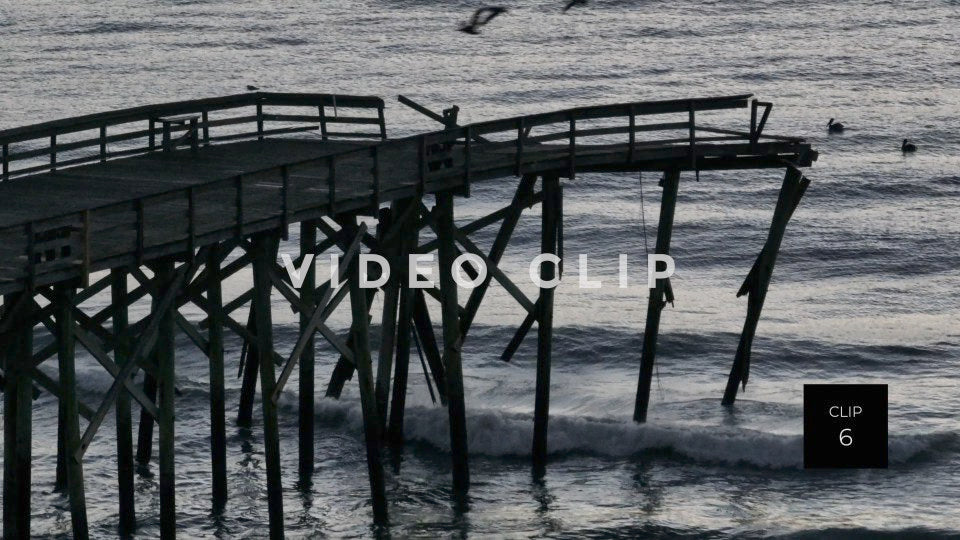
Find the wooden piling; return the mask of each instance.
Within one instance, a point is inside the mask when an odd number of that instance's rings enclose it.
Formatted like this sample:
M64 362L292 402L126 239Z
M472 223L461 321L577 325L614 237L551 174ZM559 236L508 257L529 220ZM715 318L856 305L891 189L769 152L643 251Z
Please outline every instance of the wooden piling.
M312 334L299 358L299 410L298 414L299 436L299 471L302 481L310 478L314 469L314 441L315 423L314 419L315 399L315 351L314 340ZM309 264L300 291L300 299L303 306L299 316L300 333L302 334L309 323L317 302L316 285L316 271L315 264ZM306 221L301 224L300 235L300 257L305 257L309 254L316 254L317 227L315 221Z
M270 538L279 539L284 538L283 503L280 460L279 430L276 404L270 397L274 392L276 381L274 364L272 356L273 347L271 303L272 284L269 272L276 261L277 240L267 234L260 234L253 239L254 258L253 262L254 288L253 307L256 319L256 335L263 415L264 445L267 479L267 495Z
M61 391L60 399L63 406L63 422L62 431L64 435L66 482L74 538L83 539L89 537L86 507L82 462L77 458L76 453L80 446L79 416L77 398L75 362L74 314L74 286L64 283L58 283L55 288L55 295L58 350L59 380Z
M460 494L467 493L470 485L464 393L461 360L461 341L457 284L454 280L452 267L456 256L453 194L449 191L437 193L435 209L438 233L439 269L441 290L444 346L443 361L450 432L454 490Z
M251 426L257 383L259 376L259 354L256 340L245 342L245 355L243 355L243 369L242 374L243 378L236 422L238 426L247 427ZM249 334L256 335L256 306L251 303L248 319L247 329Z
M210 445L211 457L213 506L215 510L221 509L227 498L226 445L224 348L224 336L222 306L222 278L220 264L222 255L218 246L209 250L206 265L206 276L207 300L210 306L208 321L208 335L209 387L211 435Z
M175 415L174 401L175 397L175 320L174 315L175 305L161 311L154 311L153 316L159 317L159 325L155 352L157 360L159 404L158 411L158 431L160 518L160 537L166 539L176 538L175 439L174 425ZM166 291L175 279L174 263L172 259L163 259L155 264L155 281L159 290Z
M414 296L415 291L409 287L409 270L408 257L411 251L417 247L419 232L416 219L411 216L401 227L399 245L397 276L399 293L397 315L396 342L396 354L392 395L388 427L387 440L393 445L400 445L403 441L403 427L408 379L411 339ZM419 205L419 199L410 199L408 203Z
M152 452L154 417L145 408L141 407L138 434L138 438L136 456L137 463L144 465L148 464L151 459ZM143 380L143 391L146 396L156 402L157 398L157 380L150 373L145 373ZM151 354L154 364L156 364L156 358L155 354Z
M554 287L541 288L537 305L538 333L534 425L532 456L534 477L539 478L544 476L548 450L547 441L552 350ZM559 177L555 175L547 175L542 178L544 197L542 208L542 220L541 253L557 254L557 247L560 205L561 195ZM553 281L557 272L557 265L545 261L540 267L540 277L543 282Z
M383 285L384 295L384 303L381 321L381 340L378 358L375 390L378 418L381 422L381 434L386 428L387 410L390 391L390 383L393 364L393 357L396 340L398 303L400 291L399 272L397 266L404 265L405 261L398 259L398 251L394 245L382 246L382 253L387 259L390 265L389 280ZM382 212L378 230L381 240L391 226L393 218L400 215L398 203L394 202L389 210Z
M789 167L786 172L766 242L743 284L738 292L737 296L748 295L747 314L733 365L730 372L721 405L730 406L735 402L739 386L746 385L749 374L750 358L753 341L780 246L788 222L799 203L809 183L800 170L794 167Z
M30 374L30 366L32 362L33 330L33 310L28 308L18 324L14 324L10 331L12 335L6 352L4 406L4 537L9 538L30 538L31 497L31 483L32 405L33 389ZM21 298L31 303L30 292L21 292L9 295L5 299L4 306L15 306Z
M667 285L666 278L656 281L656 286L650 290L643 343L642 347L640 372L633 419L637 422L641 423L646 421L649 399L649 395L653 373L661 312L666 303L664 299ZM663 191L655 250L656 254L669 254L674 216L680 173L679 169L672 169L665 172L663 182Z
M377 416L377 412L368 329L369 314L366 291L360 288L360 269L357 257L352 261L349 276L349 288L354 338L352 347L360 391L368 469L371 492L374 520L378 524L387 524L388 517L383 468L380 456L380 447L381 441L380 428L381 424ZM356 234L355 218L351 217L342 219L342 225L351 237Z
M130 394L122 390L118 395L115 407L116 414L118 502L119 512L118 530L122 536L131 534L136 528L134 484L133 425ZM128 327L128 308L127 273L122 269L112 269L110 275L111 299L113 306L113 336L116 341L114 361L121 370L129 360L130 346L126 334Z

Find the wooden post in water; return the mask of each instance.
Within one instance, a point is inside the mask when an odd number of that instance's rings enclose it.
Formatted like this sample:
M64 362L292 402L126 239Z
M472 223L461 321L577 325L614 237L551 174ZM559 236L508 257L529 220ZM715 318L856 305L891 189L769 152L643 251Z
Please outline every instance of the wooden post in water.
M540 288L539 301L536 305L538 312L538 336L533 444L532 451L534 477L539 478L544 476L548 450L547 441L552 350L554 293L555 286ZM542 178L544 197L542 208L542 228L541 253L548 253L556 255L561 194L558 175L549 175ZM546 283L551 281L556 277L557 265L545 261L540 267L540 279Z
M665 296L669 281L662 279L657 281L655 288L650 289L643 344L642 346L640 371L633 420L641 423L646 421L649 401L649 396L654 366L661 311L666 303ZM679 169L672 169L665 172L663 182L663 191L655 250L656 254L669 254L673 223L680 173Z
M212 495L215 512L222 508L227 498L226 446L224 348L224 336L222 306L222 280L220 264L222 254L218 245L209 250L208 257L206 262L207 298L209 305L208 349L207 354L209 362L211 439Z
M153 315L160 318L155 352L157 360L159 403L158 412L160 523L161 538L170 539L176 537L176 499L174 410L175 390L175 328L174 311L176 307L172 306L161 312L157 311L159 307L156 303ZM175 279L174 261L170 258L161 260L155 264L155 280L158 290L166 291Z
M368 330L369 316L366 291L360 288L360 277L359 256L351 261L349 272L349 289L351 304L353 335L352 349L358 377L364 428L369 480L370 481L374 520L378 524L387 524L388 516L383 467L380 456L381 435L380 429L381 423L378 419ZM350 237L355 236L357 228L354 216L341 219L341 224Z
M314 470L314 437L315 427L314 423L315 393L315 351L314 340L312 334L299 358L299 470L301 481L309 480ZM300 333L302 334L309 323L317 302L316 293L316 272L315 261L309 265L300 290L300 299L303 306L299 316ZM301 222L300 239L300 256L305 257L309 254L315 254L316 249L317 227L314 221Z
M736 296L748 295L747 315L734 361L722 401L722 405L731 406L735 402L739 385L746 385L749 375L750 358L753 340L780 246L788 222L799 203L809 183L800 170L794 167L789 167L786 172L766 242L748 275Z
M74 320L74 286L64 283L58 283L55 287L56 320L57 328L60 397L63 407L63 422L62 431L64 435L66 482L74 538L84 539L88 537L88 528L82 463L77 457L76 453L80 446L79 416L76 390Z
M393 357L396 340L398 303L400 291L399 274L397 266L405 262L398 259L399 251L394 244L382 247L382 254L387 258L389 266L389 280L383 285L384 295L384 303L381 321L381 340L378 358L375 392L378 415L381 433L386 429L391 374L393 366ZM399 203L395 201L389 210L381 211L378 231L381 240L392 227L393 222L400 214L400 208Z
M115 407L116 414L118 499L119 505L119 519L118 528L121 535L130 535L136 528L134 485L133 425L130 394L126 391L121 391L118 395ZM127 272L122 269L112 269L110 275L113 329L113 336L116 341L114 358L118 368L122 369L129 360L130 347L126 334L128 327L128 307Z
M236 424L243 427L251 427L253 410L255 399L257 382L259 375L259 354L256 340L245 342L245 355L243 364L242 383ZM247 331L256 336L256 306L251 302L248 318Z
M272 282L270 276L271 269L276 262L277 240L267 232L253 238L253 260L254 288L253 307L256 319L256 335L263 413L264 446L267 474L267 491L270 537L274 539L284 538L283 505L280 460L279 431L277 412L277 405L271 397L274 393L276 381L274 364L272 356L273 347L271 303Z
M399 293L397 315L396 342L396 355L390 415L387 438L392 445L400 445L403 441L403 429L411 343L412 322L415 290L409 287L409 269L408 258L411 251L417 247L419 233L417 211L401 225L396 271ZM408 199L407 205L420 205L419 199Z
M435 217L437 221L440 283L442 300L443 336L444 343L443 360L449 421L453 474L453 489L460 494L467 493L470 484L463 381L462 376L460 323L457 285L453 277L453 263L457 256L455 241L454 207L452 191L436 193Z
M22 321L12 326L5 356L4 425L4 536L11 539L30 538L31 494L32 397L33 391L30 369L32 361L33 333L33 310L29 308L19 315L8 313L8 317L18 316ZM20 300L32 303L32 292L28 291L5 296L6 311L12 311Z

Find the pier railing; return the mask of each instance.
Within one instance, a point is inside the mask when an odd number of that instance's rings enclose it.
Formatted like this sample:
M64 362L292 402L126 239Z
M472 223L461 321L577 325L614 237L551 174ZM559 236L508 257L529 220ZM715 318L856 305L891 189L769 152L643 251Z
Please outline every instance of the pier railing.
M47 219L0 229L0 291L29 288L121 264L179 252L192 253L197 246L270 228L285 228L288 223L378 205L382 202L454 188L469 190L470 181L552 170L573 177L577 170L602 170L606 167L636 168L639 161L698 171L706 158L771 157L800 152L807 147L800 138L770 136L762 133L771 107L748 94L725 97L644 102L578 108L479 123L382 142L367 147L266 168ZM137 109L35 126L26 132L0 131L0 140L13 141L101 127L107 122L158 121L159 112L168 115L254 105L258 114L231 122L257 122L257 131L240 135L207 135L207 128L225 125L204 117L198 123L202 142L292 132L305 127L264 130L263 123L269 120L300 121L323 119L323 109L333 104L334 96L323 94L255 94ZM721 127L704 121L704 113L751 108L750 121ZM262 105L320 106L317 118L263 114ZM383 136L383 102L377 98L338 96L339 106L376 108ZM186 122L166 128L174 134L192 129ZM326 137L346 135L324 129ZM738 119L728 114L719 120ZM151 145L136 152L155 150Z
M243 94L145 106L64 119L0 131L0 179L52 171L62 168L171 149L179 142L194 147L215 143L315 131L323 139L386 139L383 99L376 97L328 94L251 92Z

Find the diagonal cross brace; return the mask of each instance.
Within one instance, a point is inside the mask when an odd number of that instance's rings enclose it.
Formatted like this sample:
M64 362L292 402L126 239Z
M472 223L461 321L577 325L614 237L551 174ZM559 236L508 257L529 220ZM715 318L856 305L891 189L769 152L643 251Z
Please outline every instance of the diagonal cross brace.
M178 270L172 282L157 305L155 311L150 317L150 322L139 338L136 346L132 352L127 363L121 369L96 412L91 419L84 433L74 457L80 461L108 412L114 405L124 381L128 379L140 368L139 361L142 355L151 348L156 340L160 325L161 315L172 307L185 282L190 279L197 269L197 262L183 264ZM206 257L199 257L194 260L202 260Z
M302 332L285 365L277 381L274 393L271 397L275 404L309 340L315 331L319 331L348 361L354 362L352 352L340 338L327 327L324 323L339 302L331 302L334 291L332 287L328 287L319 301L307 325ZM346 251L338 270L338 281L342 282L348 271L352 261L359 253L361 242L366 232L366 224L361 224L356 235ZM338 289L337 295L341 300L343 297ZM345 292L345 287L339 288Z

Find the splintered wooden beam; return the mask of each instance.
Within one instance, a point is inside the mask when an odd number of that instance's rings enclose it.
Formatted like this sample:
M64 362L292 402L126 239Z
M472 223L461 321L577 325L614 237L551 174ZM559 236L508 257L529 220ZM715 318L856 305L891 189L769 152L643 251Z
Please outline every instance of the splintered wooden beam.
M633 418L635 422L641 423L646 421L649 401L649 395L653 373L661 312L665 304L666 279L658 279L654 288L650 290L641 358L640 372ZM677 168L664 173L663 187L655 253L669 255L670 246L680 174Z
M810 182L797 167L788 167L782 185L766 242L744 282L738 291L737 296L748 295L747 314L743 329L722 401L723 406L730 406L734 404L738 390L741 385L745 388L749 377L750 359L753 341L778 253L786 227Z

